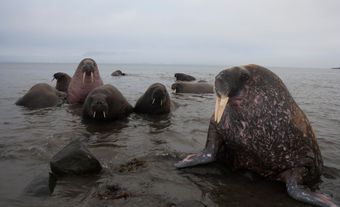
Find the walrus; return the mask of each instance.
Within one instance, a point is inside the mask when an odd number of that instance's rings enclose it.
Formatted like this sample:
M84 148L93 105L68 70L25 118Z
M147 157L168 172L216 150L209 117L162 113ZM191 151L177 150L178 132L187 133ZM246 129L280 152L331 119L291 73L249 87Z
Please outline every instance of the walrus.
M63 103L66 98L66 93L61 92L57 90L51 86L45 83L39 83L30 88L30 89L25 95L18 100L17 100L15 104L18 105L26 107L32 109L37 109L50 107L58 105Z
M118 89L111 85L107 84L106 85L98 87L89 93L84 103L83 108L83 117L85 118L97 120L113 120L123 118L129 115L133 110L133 108L128 102Z
M68 102L71 104L75 104L77 103L82 104L84 101L89 92L93 90L95 88L103 85L103 82L100 76L97 64L96 63L93 59L89 58L84 58L80 63L73 76L68 88Z
M196 80L196 78L190 75L189 75L182 73L175 73L174 77L176 78L176 81L192 81Z
M136 113L155 114L165 114L170 112L171 104L171 102L169 94L166 89L166 88L163 84L159 83L155 83L150 86L149 87L146 91L138 100L135 105L134 110Z
M68 87L71 80L71 77L67 74L62 72L58 72L53 75L53 80L56 79L57 81L56 86L55 88L60 91L67 93Z
M191 83L181 82L177 82L173 84L172 83L171 89L172 89L174 93L194 93L198 94L209 93L214 93L213 86L213 85L206 83L202 82L198 83Z
M211 118L205 147L202 152L188 156L174 165L178 168L183 168L212 162L216 160L223 161L234 170L241 169L252 171L269 179L285 182L288 194L294 199L317 206L336 206L331 199L324 195L310 190L301 186L319 179L322 171L323 163L319 147L313 130L306 116L296 103L279 77L266 68L256 65L245 65L247 66L234 67L221 71L215 78L215 85L216 99L215 112Z
M114 71L111 75L112 76L123 76L127 75L120 70L118 70Z

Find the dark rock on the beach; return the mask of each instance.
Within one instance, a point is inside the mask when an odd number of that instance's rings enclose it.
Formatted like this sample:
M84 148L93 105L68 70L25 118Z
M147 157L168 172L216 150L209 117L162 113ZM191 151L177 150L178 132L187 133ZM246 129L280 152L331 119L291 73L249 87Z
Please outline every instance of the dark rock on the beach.
M183 201L180 203L175 206L177 207L206 207L206 205L199 201L195 200L186 200L188 201Z
M189 75L182 73L175 73L174 77L176 78L176 81L192 81L196 80L196 78L190 75Z
M66 146L60 151L51 159L50 164L52 172L56 174L61 176L70 175L77 175L92 174L99 173L102 168L99 162L79 139L77 139Z
M111 75L112 76L123 76L127 75L120 70L118 70L114 71Z
M24 192L25 194L35 196L47 196L52 194L56 185L57 179L56 175L52 174L54 173L50 173L48 174L41 174L34 177L32 181L25 187Z

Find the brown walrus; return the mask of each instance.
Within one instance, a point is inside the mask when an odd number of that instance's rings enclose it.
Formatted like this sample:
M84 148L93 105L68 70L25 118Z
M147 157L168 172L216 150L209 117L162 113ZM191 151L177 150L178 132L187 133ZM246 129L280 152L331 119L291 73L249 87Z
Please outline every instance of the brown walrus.
M176 78L176 81L192 81L196 80L196 78L190 75L189 75L182 73L175 73L174 77Z
M57 80L56 87L57 90L67 93L68 87L71 80L71 77L67 74L62 72L58 72L53 75L53 80L55 79Z
M15 103L17 105L24 106L31 109L36 109L50 107L63 103L66 98L66 93L61 92L56 90L56 89L49 85L45 83L39 83L31 87L31 88L28 92Z
M77 103L82 104L85 100L85 99L89 92L93 90L95 88L103 85L103 82L100 76L97 64L96 63L93 59L89 58L85 58L79 63L78 67L73 76L68 88L68 102L71 104L75 104Z
M85 118L99 120L113 120L123 118L129 115L133 110L133 108L128 102L118 89L111 85L107 84L106 85L98 87L89 93L84 103L83 108L83 117Z
M214 93L213 89L213 85L203 82L194 83L182 82L177 82L173 84L172 84L171 88L174 92L175 93L192 93L199 94L210 93Z
M171 108L171 102L169 94L166 89L166 88L163 84L159 83L153 83L146 91L138 100L135 105L134 110L136 113L155 114L162 114L169 113Z
M244 169L252 171L270 179L285 182L288 194L294 199L318 206L336 206L329 198L322 194L311 191L301 186L320 177L323 165L321 154L314 132L306 116L296 103L279 77L269 70L258 65L248 65L239 67L235 67L221 71L215 78L215 89L217 97L215 111L210 121L206 145L204 150L200 153L190 155L174 166L180 168L209 163L221 159L234 169Z

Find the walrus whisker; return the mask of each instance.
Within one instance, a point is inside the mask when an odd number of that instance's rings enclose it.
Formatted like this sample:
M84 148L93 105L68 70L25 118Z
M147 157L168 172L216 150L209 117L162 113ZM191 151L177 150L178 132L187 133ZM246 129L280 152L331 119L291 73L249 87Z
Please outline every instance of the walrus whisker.
M96 111L94 111L93 113L93 117L94 119L96 115Z
M155 98L153 98L152 104L154 104L155 100Z
M216 97L215 111L214 118L217 123L219 123L221 119L229 98L225 96L220 97Z
M94 81L94 74L95 73L91 72L91 83L95 82Z
M85 82L86 74L87 73L83 72L83 77L82 82L84 85Z

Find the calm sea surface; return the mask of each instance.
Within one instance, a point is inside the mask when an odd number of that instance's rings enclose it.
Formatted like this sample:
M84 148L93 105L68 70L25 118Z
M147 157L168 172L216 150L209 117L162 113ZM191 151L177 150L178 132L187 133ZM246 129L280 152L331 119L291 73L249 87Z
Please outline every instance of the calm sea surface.
M307 206L289 198L282 183L278 183L252 176L248 173L233 172L220 164L213 164L190 169L176 170L172 165L187 154L200 151L204 146L210 117L214 107L214 95L171 95L172 100L180 106L169 115L158 117L142 116L134 114L130 115L128 120L109 123L94 124L84 123L81 118L70 105L39 110L30 110L14 105L15 101L36 83L43 82L55 85L51 80L54 72L66 72L72 76L77 64L0 64L0 206L158 206L170 206L186 200L198 200L209 206ZM319 190L333 197L336 202L340 202L340 70L324 69L270 68L284 81L296 101L307 115L316 132L326 168ZM107 65L98 63L103 82L116 86L133 106L151 83L159 82L164 84L170 93L170 87L174 80L173 76L175 72L184 72L212 83L216 74L225 67L221 66L124 65ZM46 197L34 197L25 195L22 190L35 176L49 173L49 159L72 140L80 138L104 166L103 172L97 176L63 178L58 180L54 193ZM131 194L127 199L105 200L99 198L97 192L100 187L113 184L120 186ZM128 75L124 77L110 77L111 72L119 68ZM142 163L129 170L121 168L134 159Z

